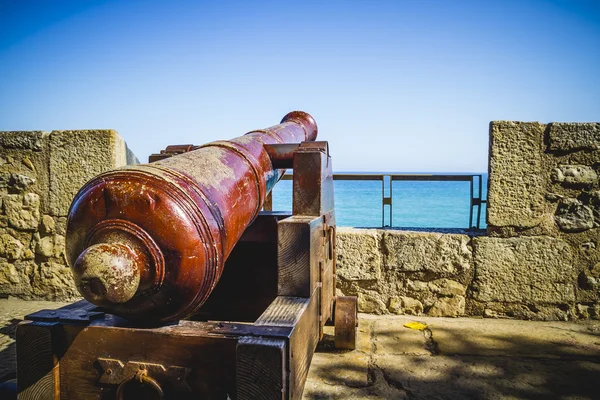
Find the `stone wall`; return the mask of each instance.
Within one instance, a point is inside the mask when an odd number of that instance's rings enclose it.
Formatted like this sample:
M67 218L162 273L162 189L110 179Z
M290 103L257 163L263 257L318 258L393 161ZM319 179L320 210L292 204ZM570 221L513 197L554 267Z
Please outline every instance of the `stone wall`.
M463 315L536 319L600 318L600 148L600 124L492 122L490 126L490 158L487 213L488 235L343 228L338 229L338 293L358 296L360 310L364 312L441 316L459 316ZM64 240L66 217L72 197L87 180L100 172L137 161L115 131L0 132L0 296L12 295L24 298L64 300L77 296L64 260Z
M474 271L473 255L470 236L462 234L451 234L372 229L337 228L337 282L339 294L358 296L360 311L381 314L389 312L393 313L418 315L424 313L431 316L464 316L468 285L472 282Z
M137 161L117 132L110 130L88 130L84 131L56 131L0 132L0 296L10 295L27 299L67 300L78 296L64 258L64 245L66 218L71 201L76 192L87 180L101 172Z
M524 123L503 121L490 123L490 177L488 199L488 237L474 239L475 272L471 313L479 313L486 310L526 318L554 319L599 317L600 311L600 184L598 177L600 162L600 123Z
M433 316L506 316L527 319L559 319L600 318L600 183L598 175L600 166L600 124L492 122L490 126L490 155L487 214L489 235L472 237L467 235L378 230L338 229L338 289L342 294L358 294L360 310L365 312L418 314L422 313Z

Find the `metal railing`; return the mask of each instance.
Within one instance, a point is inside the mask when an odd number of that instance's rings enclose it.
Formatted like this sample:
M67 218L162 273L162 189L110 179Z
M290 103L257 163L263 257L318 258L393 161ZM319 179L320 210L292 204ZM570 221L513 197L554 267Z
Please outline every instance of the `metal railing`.
M469 228L473 228L480 229L481 212L481 208L487 201L482 198L482 174L467 174L459 175L437 174L334 174L332 179L343 181L381 181L382 185L382 227L389 227L393 226L392 220L393 202L393 181L440 181L469 182L470 186L469 217ZM389 225L385 225L385 207L389 206ZM285 174L282 179L285 180L292 180L292 174ZM473 221L473 215L476 207L477 209L477 217L474 226ZM389 196L385 196L386 190L386 181L389 182ZM477 181L477 191L475 191L475 181Z

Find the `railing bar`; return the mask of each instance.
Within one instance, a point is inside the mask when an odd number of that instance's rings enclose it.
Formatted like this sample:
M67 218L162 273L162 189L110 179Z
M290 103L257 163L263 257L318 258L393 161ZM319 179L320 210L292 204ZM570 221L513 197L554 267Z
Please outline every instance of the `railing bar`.
M343 174L334 174L333 177L334 180L366 180L377 181L382 180L384 175L381 174L377 175L363 175Z
M389 177L390 181L390 191L389 202L392 203L393 185L393 181L461 181L470 182L470 202L469 229L473 227L473 217L474 207L477 206L477 219L475 227L480 230L481 222L481 211L482 204L487 204L487 199L483 199L482 179L482 174L456 175L413 174L333 174L333 180L360 181L376 181L381 180L382 184L382 227L385 227L385 177ZM393 207L390 203L389 213L390 227L393 226ZM474 190L475 176L478 180L478 196L474 198ZM293 180L293 174L286 174L282 176L281 180ZM478 204L475 204L475 200L478 200Z
M386 227L385 226L385 191L383 175L381 180L382 186L382 195L381 199L382 205L382 228Z
M379 181L385 176L389 176L391 180L396 181L469 181L476 175L403 175L399 175L367 174L363 175L355 174L333 174L333 180L362 180ZM282 180L292 180L292 174L287 174L282 177Z
M392 200L393 192L393 183L391 179L391 177L389 182L390 188L390 197L389 212L390 228L394 227L393 226L392 217L393 219L393 198Z
M472 175L437 175L433 176L427 175L391 175L391 179L395 181L464 181L468 181L472 179Z
M473 176L471 176L470 185L470 198L469 217L469 229L473 227L472 221L473 219L474 204L473 200L474 190L474 181Z
M477 223L476 225L477 229L480 229L481 212L482 204L482 175L478 175L479 189L479 201L477 217Z

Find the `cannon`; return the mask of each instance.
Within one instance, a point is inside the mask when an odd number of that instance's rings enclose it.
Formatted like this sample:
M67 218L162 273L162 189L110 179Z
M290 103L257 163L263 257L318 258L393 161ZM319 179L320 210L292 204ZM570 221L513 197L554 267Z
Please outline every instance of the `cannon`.
M69 210L66 239L66 258L83 300L57 310L42 310L27 316L17 329L17 390L19 399L49 398L80 399L172 398L177 399L301 399L313 352L324 335L325 323L335 324L334 346L344 349L355 348L357 321L356 297L335 296L335 273L336 251L332 165L327 142L317 141L317 124L309 114L297 111L287 114L280 124L225 141L219 141L200 146L175 145L151 156L148 164L130 166L100 174L84 185L76 195ZM271 189L282 178L286 169L293 169L292 212L271 211Z

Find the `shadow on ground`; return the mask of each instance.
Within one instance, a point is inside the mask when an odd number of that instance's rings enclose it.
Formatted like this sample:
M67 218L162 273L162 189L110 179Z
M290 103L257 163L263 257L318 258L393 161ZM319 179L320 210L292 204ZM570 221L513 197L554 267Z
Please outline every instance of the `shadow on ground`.
M16 378L16 342L15 344L16 326L23 320L17 319L13 319L4 323L0 327L0 338L3 334L3 343L0 343L0 361L0 383Z
M428 350L427 335L423 335L422 351L405 352L415 347L401 343L403 333L401 325L397 328L372 332L370 338L371 348L365 365L357 361L358 354L336 352L327 344L320 345L312 365L317 369L310 373L304 399L503 399L600 399L600 332L592 330L575 331L546 326L544 335L536 339L535 324L523 325L528 331L514 334L488 332L471 336L464 331L443 327L432 327L433 341L439 338L437 355ZM348 376L366 374L363 387L348 386ZM394 341L398 346L389 346Z

